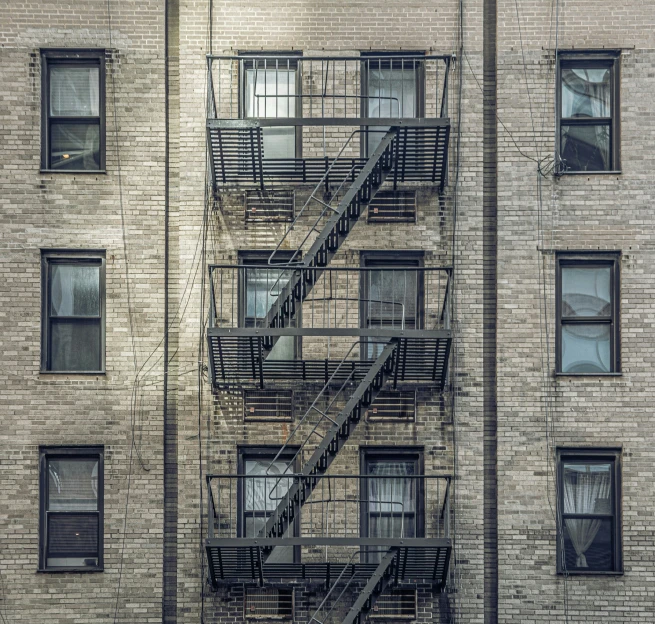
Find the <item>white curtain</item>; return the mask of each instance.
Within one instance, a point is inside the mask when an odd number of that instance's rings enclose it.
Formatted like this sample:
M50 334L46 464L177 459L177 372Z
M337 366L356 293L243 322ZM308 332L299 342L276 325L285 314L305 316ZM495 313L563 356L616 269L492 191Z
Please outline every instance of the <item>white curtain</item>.
M593 465L571 464L564 467L564 514L582 514L607 513L609 504L611 489L611 477L608 465ZM585 554L593 542L602 524L602 520L598 519L566 518L565 524L577 556L576 567L581 568L588 567Z
M369 476L384 476L385 478L369 478L369 513L374 527L378 530L370 531L370 536L390 538L414 535L414 529L416 506L416 497L415 480L403 477L414 474L414 462L391 461L372 463L369 467Z

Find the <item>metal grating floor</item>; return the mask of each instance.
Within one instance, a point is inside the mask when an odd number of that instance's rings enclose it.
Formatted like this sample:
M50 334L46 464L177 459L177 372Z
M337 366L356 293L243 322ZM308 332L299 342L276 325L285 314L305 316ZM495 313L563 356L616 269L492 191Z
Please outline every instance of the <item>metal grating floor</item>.
M270 381L297 381L326 383L336 373L333 383L341 383L353 372L353 381L361 381L375 361L354 359L342 364L340 359L304 360L265 360L264 341L261 330L255 335L253 330L250 335L228 335L227 330L209 329L208 334L210 372L215 388L225 388L235 385L246 386L250 384L263 388ZM394 382L416 382L436 385L439 391L443 390L447 373L448 358L452 339L449 332L440 331L440 337L428 338L394 338L399 345L393 376Z

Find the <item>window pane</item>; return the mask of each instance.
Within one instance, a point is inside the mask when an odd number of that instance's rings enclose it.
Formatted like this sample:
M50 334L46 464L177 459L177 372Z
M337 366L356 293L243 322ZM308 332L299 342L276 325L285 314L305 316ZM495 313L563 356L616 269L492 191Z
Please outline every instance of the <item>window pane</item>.
M562 68L561 72L562 88L562 118L572 118L607 117L611 116L610 91L610 68L586 69Z
M419 271L387 270L368 272L369 284L369 293L367 305L368 311L369 326L382 326L386 327L411 328L416 327L417 295L417 281L420 275Z
M566 317L573 316L602 316L607 317L611 316L611 297L610 293L611 271L610 267L586 266L588 267L562 267L562 316Z
M98 509L98 459L66 459L58 460L52 459L48 461L48 511L94 511Z
M51 123L50 168L55 169L80 170L98 170L100 166L99 139L99 124L71 124Z
M568 324L562 325L562 373L601 373L610 372L610 323L598 324Z
M604 171L610 169L610 125L570 125L562 124L561 133L561 151L560 155L564 163L565 171Z
M563 496L564 500L563 509L565 514L612 514L612 464L608 463L564 463L563 468Z
M64 513L49 513L47 531L47 566L98 566L98 555L99 519L98 514Z
M100 320L88 321L56 321L52 319L50 329L50 370L57 371L101 371L100 348Z
M564 522L564 556L567 571L609 571L614 570L613 552L613 521L597 519L574 519L566 518Z
M99 116L99 67L74 67L61 65L63 66L50 66L50 116Z
M245 268L246 294L246 315L247 319L256 319L261 320L265 318L271 306L277 299L279 294L283 289L291 277L292 271L283 271L278 269L254 268Z
M87 266L71 264L64 264L50 263L50 315L55 316L100 316L100 266Z
M279 460L275 462L266 459L264 460L246 460L245 465L245 473L249 478L245 479L245 511L273 511L291 486L292 478L281 478L280 475L288 474L293 472L292 466L289 466L287 461Z
M287 61L282 59L276 60L267 61L267 69L259 68L246 70L246 88L245 111L246 117L264 117L275 118L296 116L296 70L292 68L286 69ZM295 158L295 127L263 128L263 157L268 159ZM278 69L274 69L277 61Z
M368 116L372 118L388 117L401 118L407 118L416 117L417 112L416 107L416 70L411 61L397 61L393 62L370 60L368 66ZM385 134L381 131L386 131L389 127L378 126L368 128L372 131L367 134L368 155L372 155Z
M388 512L401 515L410 512L414 512L416 508L416 501L415 480L402 477L415 474L415 461L377 461L368 463L368 474L384 478L369 479L369 507L372 512Z

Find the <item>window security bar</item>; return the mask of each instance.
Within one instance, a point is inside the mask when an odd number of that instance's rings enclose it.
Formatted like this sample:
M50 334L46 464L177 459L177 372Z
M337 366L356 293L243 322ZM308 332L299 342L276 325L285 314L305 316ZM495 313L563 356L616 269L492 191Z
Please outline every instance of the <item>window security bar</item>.
M248 527L254 527L278 512L278 504L292 484L313 479L319 481L303 507L299 523L299 538L350 538L371 537L394 540L417 537L448 538L450 529L450 475L422 475L400 474L378 475L329 475L320 477L289 473L273 475L258 475L212 474L207 476L208 494L208 538L223 538L257 537L257 533L247 536ZM323 558L347 560L353 549L348 546L341 557L334 557L335 553L326 551ZM292 537L285 535L281 540Z
M316 279L317 268L294 268L265 265L210 265L210 328L236 328L240 327L265 328L267 315L279 303L279 294L294 275L300 275L302 283L313 282L313 288L299 307L302 319L299 334L304 329L322 329L331 330L365 328L396 329L400 331L416 329L449 329L449 297L450 267L321 267L322 274Z
M317 123L327 119L448 117L448 76L453 57L449 55L425 55L413 54L373 55L344 57L249 54L238 56L208 55L208 119L281 118L312 120Z

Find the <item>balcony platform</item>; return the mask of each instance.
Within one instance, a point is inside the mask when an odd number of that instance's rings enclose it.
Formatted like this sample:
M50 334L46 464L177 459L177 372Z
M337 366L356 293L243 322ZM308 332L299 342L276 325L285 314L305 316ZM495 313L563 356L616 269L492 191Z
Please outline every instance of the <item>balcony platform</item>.
M242 387L250 384L263 388L268 382L289 381L327 383L331 378L334 383L342 384L349 377L355 382L361 381L374 363L374 359L352 359L344 361L339 357L319 359L275 360L266 358L265 343L275 336L309 336L342 338L379 343L394 341L398 343L398 356L395 360L393 378L394 382L415 382L434 385L439 391L443 390L446 378L448 358L452 340L451 330L344 329L300 328L267 329L261 328L214 328L207 329L208 339L210 373L214 387L220 389L238 385Z
M319 183L330 169L326 183L329 187L330 179L338 181L350 176L354 179L367 162L366 158L343 157L333 161L331 157L317 157L274 159L266 158L263 145L263 128L279 126L314 126L397 127L394 167L388 178L394 184L412 182L420 182L443 188L445 181L450 120L446 118L427 119L327 118L321 120L297 118L271 119L235 120L211 119L207 122L208 139L213 177L216 189L239 187L264 189L267 185L291 183Z
M343 562L321 562L267 563L262 555L262 549L278 546L341 548L373 549L377 551L396 551L395 581L415 581L432 582L439 588L445 585L453 543L449 538L349 538L301 537L280 539L246 538L210 538L205 541L211 581L216 586L222 583L243 582L256 582L260 584L273 581L284 582L306 580L330 584L347 568L343 576L359 576L364 580L372 576L378 564L357 561Z

